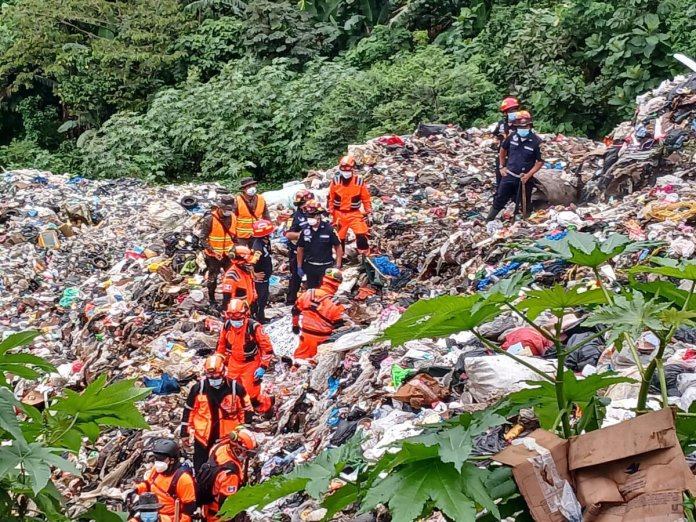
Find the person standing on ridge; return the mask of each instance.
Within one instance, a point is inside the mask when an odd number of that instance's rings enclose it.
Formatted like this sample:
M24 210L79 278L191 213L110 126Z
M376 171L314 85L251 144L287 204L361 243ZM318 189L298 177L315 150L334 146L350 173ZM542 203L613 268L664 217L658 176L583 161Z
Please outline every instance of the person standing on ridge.
M327 212L316 200L310 200L304 206L307 217L307 227L303 229L299 239L297 252L298 262L298 273L300 277L306 277L307 288L318 288L321 284L325 271L333 266L341 269L343 250L340 241L331 223L321 218ZM333 255L334 251L336 256L335 261Z
M500 184L501 178L499 154L502 146L512 130L511 123L515 113L519 110L520 103L515 97L507 97L502 100L499 108L503 116L496 125L493 134L497 140L496 149L497 153L495 163L496 187L496 193Z
M225 377L226 370L224 356L215 353L204 361L204 377L191 388L183 410L181 436L184 445L188 445L189 436L192 434L194 438L193 449L193 461L196 474L207 460L212 446L220 439L225 437L242 424L250 422L253 411L250 399L242 385L237 381Z
M207 271L207 281L208 295L211 306L216 306L215 294L220 272L225 273L231 264L230 252L234 246L234 239L236 231L235 200L231 195L223 195L216 206L214 206L210 214L203 219L200 231L204 248Z
M264 198L261 194L257 194L257 182L252 178L243 178L240 183L240 193L236 199L236 212L237 224L236 233L237 243L250 247L253 241L253 222L262 219L271 220L269 211Z
M340 159L339 166L339 172L333 179L329 187L328 208L334 224L337 228L338 237L344 247L348 230L352 230L356 237L356 245L359 254L365 255L369 254L369 245L368 238L369 230L367 222L372 212L371 196L362 176L355 173L355 159L349 156L345 156Z
M543 164L540 148L542 142L541 138L532 131L532 117L528 111L520 111L515 114L513 126L515 130L505 141L501 148L499 156L501 168L501 183L495 197L493 205L487 217L487 221L492 221L505 206L510 201L514 200L517 206L521 197L523 213L526 216L531 199L533 177L541 168Z
M302 280L298 273L297 250L297 243L303 230L308 226L307 221L307 217L304 211L304 207L307 202L314 199L314 194L308 190L302 189L295 194L294 203L296 209L293 214L291 226L284 236L288 239L289 257L289 266L291 274L286 301L286 304L293 305L296 301L298 292L301 286Z

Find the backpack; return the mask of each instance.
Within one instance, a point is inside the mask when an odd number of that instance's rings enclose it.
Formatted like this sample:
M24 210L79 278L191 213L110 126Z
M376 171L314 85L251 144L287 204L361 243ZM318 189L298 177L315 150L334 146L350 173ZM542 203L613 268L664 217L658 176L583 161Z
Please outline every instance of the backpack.
M217 464L213 453L208 460L201 467L196 477L196 498L198 506L208 505L216 500L215 496L213 492L216 478L220 471L225 471L233 473L239 473L239 468L235 463L231 461L224 464Z

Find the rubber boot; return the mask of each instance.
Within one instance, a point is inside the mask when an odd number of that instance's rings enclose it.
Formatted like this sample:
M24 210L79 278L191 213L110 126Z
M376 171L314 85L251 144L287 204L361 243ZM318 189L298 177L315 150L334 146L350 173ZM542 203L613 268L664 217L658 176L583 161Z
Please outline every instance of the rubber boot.
M496 208L491 208L486 218L487 223L488 222L492 221L496 218L500 211L495 209Z

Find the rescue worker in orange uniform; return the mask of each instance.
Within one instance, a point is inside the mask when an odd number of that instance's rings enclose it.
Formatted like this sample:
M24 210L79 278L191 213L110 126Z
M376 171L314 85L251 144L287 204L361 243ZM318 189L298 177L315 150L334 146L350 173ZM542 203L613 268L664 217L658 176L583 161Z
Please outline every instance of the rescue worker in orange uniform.
M271 341L263 329L262 325L250 317L250 308L246 301L239 299L232 299L225 314L225 321L218 340L217 353L221 354L226 360L228 378L240 381L250 398L255 411L261 414L269 414L273 407L273 398L262 393L261 383L267 369L272 361L273 351Z
M365 255L369 253L368 235L369 231L367 221L372 211L371 197L362 176L355 173L355 160L349 156L343 156L339 164L339 173L333 179L330 185L327 204L334 224L337 228L338 237L345 246L348 230L352 230L356 237L356 245L359 253Z
M233 251L231 265L224 275L222 283L222 290L223 294L222 309L224 313L231 299L244 299L252 306L255 302L257 298L252 261L253 263L253 258L252 252L247 246L237 245Z
M201 484L206 490L203 508L203 513L207 522L217 522L221 519L216 515L227 498L237 493L246 482L246 463L255 451L257 447L256 440L250 431L242 428L235 431L217 445L213 447L206 465L205 481L211 483Z
M235 201L231 195L223 195L217 206L213 208L211 213L203 219L200 232L204 249L207 272L207 285L210 304L215 306L215 293L220 272L225 273L231 264L230 253L234 245L234 236L236 232Z
M250 248L253 240L253 223L259 219L272 220L264 198L261 194L257 194L257 182L252 178L243 178L240 183L240 193L236 199L236 215L237 221L236 234L237 242Z
M156 494L151 493L144 493L138 497L138 502L134 505L135 516L131 517L128 522L173 522L174 518L158 513L163 506L158 502Z
M152 451L155 460L154 466L145 473L144 480L136 484L133 489L126 493L126 497L130 498L133 494L154 493L162 507L159 511L163 514L171 517L175 516L176 501L179 501L181 522L190 522L196 509L196 493L194 480L190 469L179 462L179 446L175 441L168 439L160 439L154 442Z
M337 269L332 268L327 270L322 280L322 285L318 288L308 290L300 295L292 310L292 332L300 335L300 342L294 354L294 359L313 359L317 353L318 346L327 340L335 329L344 323L345 307L336 300L334 296L343 280L342 273Z
M250 422L253 411L250 399L242 385L237 381L225 377L226 370L224 357L218 353L206 358L204 365L204 377L191 388L183 412L181 434L184 445L188 445L190 434L194 436L193 449L193 462L196 475L208 458L210 450L217 441L233 432L239 425Z

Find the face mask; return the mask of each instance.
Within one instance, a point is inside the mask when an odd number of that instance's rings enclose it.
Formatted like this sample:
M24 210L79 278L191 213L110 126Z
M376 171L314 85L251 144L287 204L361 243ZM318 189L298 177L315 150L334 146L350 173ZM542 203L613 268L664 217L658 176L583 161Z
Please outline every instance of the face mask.
M230 325L234 328L236 329L241 328L244 322L244 320L230 320Z
M232 212L230 211L223 211L222 214L224 217L228 217L232 215Z
M143 522L157 522L159 518L159 516L157 512L141 512L140 515L140 520Z
M345 172L342 172L341 174L344 179L350 179L353 175L353 173L349 171Z
M163 473L168 469L169 465L167 462L161 461L155 461L154 466L155 471L159 473Z
M308 217L307 222L310 226L316 226L318 223L318 219L316 218L309 218Z
M252 197L256 194L257 190L256 187L250 187L250 188L246 190L247 195L252 196Z
M211 386L215 388L219 388L221 385L223 381L223 379L222 378L218 378L212 379L214 378L208 378L208 381Z
M521 137L523 138L528 136L530 132L530 129L525 129L521 128L517 130L517 134Z

